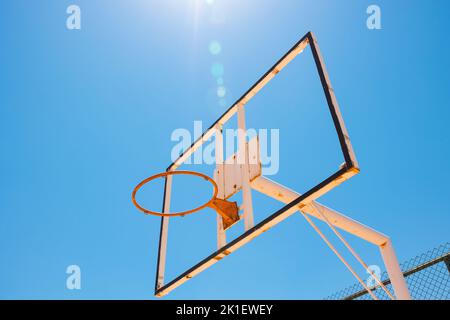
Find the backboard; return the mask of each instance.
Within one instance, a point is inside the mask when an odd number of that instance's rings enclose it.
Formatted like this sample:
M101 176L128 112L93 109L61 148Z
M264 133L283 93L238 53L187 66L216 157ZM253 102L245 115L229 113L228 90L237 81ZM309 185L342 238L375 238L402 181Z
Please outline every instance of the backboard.
M166 172L176 171L195 151L212 138L214 137L216 165L215 170L211 174L218 187L218 197L225 200L237 193L242 193L242 203L238 204L241 218L233 223L243 223L245 228L243 233L230 242L226 241L226 229L233 225L224 226L224 220L217 214L217 250L183 272L171 279L165 279L169 221L170 217L166 216L161 218L156 274L155 296L163 296L241 247L296 212L300 212L327 222L331 221L332 225L355 235L380 247L397 294L401 298L407 298L408 296L403 277L400 273L397 261L389 239L384 235L362 224L316 202L315 200L359 172L358 164L332 87L314 34L310 32L304 36L286 53L224 113L186 150L171 164L167 167ZM339 144L344 163L336 163L336 170L329 173L328 177L320 181L301 195L263 176L261 168L258 137L247 140L246 131L245 106L250 100L296 57L302 53L309 45L326 100L328 109ZM255 225L253 213L252 191L257 191L281 202L285 205ZM224 159L222 130L225 124L235 116L237 117L238 133L238 149L231 157ZM165 180L162 212L170 213L172 175L166 175Z

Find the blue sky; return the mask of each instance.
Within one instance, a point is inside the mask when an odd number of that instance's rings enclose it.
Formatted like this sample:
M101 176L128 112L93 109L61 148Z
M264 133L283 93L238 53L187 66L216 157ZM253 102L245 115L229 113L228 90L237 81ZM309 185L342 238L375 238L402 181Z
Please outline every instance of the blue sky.
M361 173L321 198L321 202L392 237L400 262L448 241L449 215L448 192L450 145L448 128L450 92L448 26L449 1L240 1L234 0L190 1L27 1L1 2L0 143L1 152L0 165L0 298L39 299L92 299L97 298L152 299L160 219L140 214L130 202L131 189L143 178L164 170L170 164L171 134L177 127L192 130L194 120L201 120L205 129L305 33L312 30L317 37L361 167ZM320 299L356 281L301 217L296 214L170 294L167 298L217 298ZM308 48L247 106L247 123L250 128L280 129L280 171L270 178L302 193L332 172L342 161ZM174 276L215 249L214 214L201 214L171 221L167 277ZM186 208L210 194L208 187L187 179L178 186L176 206ZM368 263L382 265L377 249L353 237L346 236ZM259 221L282 205L255 193L255 219ZM81 266L82 290L66 290L66 267L73 264ZM81 30L66 29L66 9L71 3L81 6ZM372 3L381 6L382 30L368 30L366 8ZM144 189L143 201L156 210L161 206L161 184ZM215 63L223 66L223 85L227 92L221 100L216 94L218 84L210 69ZM210 54L210 42L219 41L222 50L216 55ZM236 225L230 235L235 236L243 230ZM198 171L213 172L203 165Z

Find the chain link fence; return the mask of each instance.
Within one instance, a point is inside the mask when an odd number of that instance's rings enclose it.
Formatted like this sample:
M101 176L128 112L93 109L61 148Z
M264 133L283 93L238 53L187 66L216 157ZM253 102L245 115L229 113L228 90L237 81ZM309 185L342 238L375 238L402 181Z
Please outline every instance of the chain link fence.
M417 300L450 300L450 243L446 243L412 259L400 265L406 280L412 299ZM334 294L326 298L328 300L372 300L372 298L359 282ZM390 300L387 294L379 287L372 288L372 292L381 300ZM381 274L381 280L389 291L394 294L390 280L386 271Z

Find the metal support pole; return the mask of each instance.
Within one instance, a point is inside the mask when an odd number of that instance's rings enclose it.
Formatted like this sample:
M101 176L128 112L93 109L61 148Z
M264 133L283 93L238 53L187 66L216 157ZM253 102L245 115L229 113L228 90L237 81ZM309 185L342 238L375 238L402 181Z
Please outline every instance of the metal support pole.
M251 189L250 185L249 168L249 162L247 158L248 154L247 150L246 135L245 112L243 103L238 106L237 116L238 122L238 164L242 165L242 190L243 194L244 216L244 223L246 231L254 226L253 210Z
M360 238L377 245L380 249L385 265L393 286L396 298L400 300L407 300L411 299L407 286L389 237L365 225L342 214L332 209L326 207L317 202L313 201L313 204L309 204L298 209L309 215L313 216L321 220L325 220L314 207L318 207L329 222L335 226ZM253 189L265 194L284 203L288 203L300 195L299 194L271 180L261 176L253 181L251 185Z
M159 246L158 251L159 251L158 256L156 278L155 290L157 290L164 285L164 279L166 260L167 247L168 231L169 221L169 217L161 217L161 225ZM172 186L172 176L166 176L164 192L163 207L162 211L166 213L170 212L171 184Z
M218 197L222 199L224 198L224 188L225 166L223 165L224 161L223 148L223 141L222 126L220 125L216 128L215 139L215 150L216 164L219 169L215 180L218 186L219 186L219 190ZM216 215L217 223L217 248L218 250L226 244L226 233L223 227L223 221L221 216L218 214Z
M388 239L386 243L380 246L381 255L382 255L384 263L393 287L395 295L398 300L412 300L404 277L403 273L400 268L391 240Z
M363 224L317 202L314 201L310 204L297 208L310 215L320 220L324 220L322 216L315 207L320 209L323 215L335 226L360 238L379 246L385 243L389 238L385 235ZM254 189L258 191L284 203L288 203L299 196L300 194L265 177L261 176L253 181L250 186Z

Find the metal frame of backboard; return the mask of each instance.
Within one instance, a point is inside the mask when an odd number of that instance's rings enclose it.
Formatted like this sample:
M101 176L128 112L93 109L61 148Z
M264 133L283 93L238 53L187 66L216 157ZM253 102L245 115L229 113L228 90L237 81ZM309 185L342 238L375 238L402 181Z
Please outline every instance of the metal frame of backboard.
M345 163L340 166L338 170L303 194L296 194L294 199L262 221L257 224L253 225L251 212L244 212L246 231L231 242L219 241L219 249L208 256L195 265L166 283L164 281L169 217L162 217L161 221L155 287L155 296L163 296L196 275L239 248L243 245L269 229L300 209L314 215L314 210L309 207L311 203L318 205L314 200L359 172L358 164L331 84L315 37L312 32L308 32L280 59L243 95L210 127L186 150L165 171L175 170L203 144L216 134L221 139L221 134L222 127L234 114L238 114L238 128L245 130L244 105L280 71L309 45L311 50L338 138ZM389 238L382 234L330 209L325 207L327 214L334 214L334 222L341 228L379 246L388 270L398 279L396 293L398 298L409 298L408 291L405 286L403 277L399 278L399 266ZM170 212L171 176L166 177L163 201L163 212ZM245 203L245 187L250 187L257 190L263 182L272 185L262 177L251 185L249 181L247 186L243 185L244 197L244 208L249 206ZM245 140L240 142L240 148L245 144ZM247 188L247 196L251 197Z

